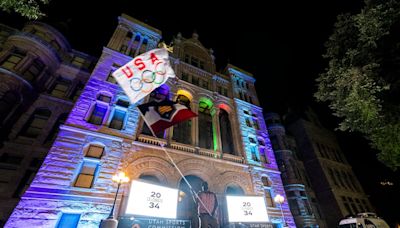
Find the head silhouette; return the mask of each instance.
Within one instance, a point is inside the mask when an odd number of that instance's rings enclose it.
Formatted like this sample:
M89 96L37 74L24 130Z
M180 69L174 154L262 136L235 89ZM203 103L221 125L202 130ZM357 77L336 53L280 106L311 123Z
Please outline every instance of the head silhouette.
M204 191L208 191L208 183L207 182L203 182L202 185L202 190Z

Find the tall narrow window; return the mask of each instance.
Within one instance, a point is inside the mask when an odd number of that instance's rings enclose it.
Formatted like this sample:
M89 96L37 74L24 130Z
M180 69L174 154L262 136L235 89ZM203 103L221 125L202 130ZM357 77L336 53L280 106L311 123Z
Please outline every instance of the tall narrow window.
M299 215L300 215L300 211L297 200L295 199L289 199L288 201L290 209L291 209L292 215L296 216Z
M117 129L120 130L123 128L124 120L126 115L126 111L124 110L116 109L114 112L114 114L109 126L111 128Z
M139 47L140 42L141 38L141 36L140 35L136 35L134 40L129 48L129 52L128 55L132 57L134 57L136 53L136 51Z
M44 64L41 60L37 59L35 59L31 64L23 73L23 78L30 82L35 80L37 78L44 68L45 65Z
M74 56L71 62L71 64L72 64L78 67L78 68L82 68L84 65L86 61L84 58L78 56Z
M252 160L258 162L260 161L259 154L257 151L256 146L251 146L250 148L251 152Z
M191 120L187 120L179 123L173 127L173 135L172 139L178 142L191 145L191 124L192 124ZM189 108L190 108L190 102L189 98L183 95L178 95L176 102L180 104L184 105Z
M192 76L192 84L199 86L199 78L195 76Z
M15 51L11 54L4 60L3 61L0 66L4 68L12 71L14 70L16 65L22 61L22 60L26 55L27 54L23 52L18 50L13 50Z
M20 102L20 96L14 91L7 91L7 92L3 94L3 95L0 99L0 123L4 121L5 120L7 116L9 116L16 106L18 106Z
M278 137L275 135L271 135L270 138L273 149L273 150L277 151L275 150L280 150L280 147Z
M59 77L52 88L50 93L51 95L59 98L63 98L66 96L69 89L71 85L71 81L63 78L61 77Z
M91 188L93 183L96 172L97 172L98 164L93 162L87 161L86 160L83 164L74 186L77 187L87 188Z
M97 100L95 104L94 103L94 107L89 119L88 122L93 124L100 125L102 124L105 116L108 110L109 106L109 102L111 101L111 97L107 95L101 94L100 93L97 97Z
M66 113L62 113L58 118L52 129L47 137L45 141L45 144L53 143L57 136L59 131L60 125L64 124L68 116L68 114Z
M127 108L128 108L130 104L129 101L125 100L120 98L121 99L118 99L115 105L114 112L111 121L109 125L110 128L118 129L119 130L123 129L127 113Z
M96 176L98 172L100 159L102 158L104 151L104 147L97 145L90 145L86 152L83 162L82 166L74 184L75 187L90 188L92 187Z
M108 75L106 81L114 84L117 84L117 82L113 76L112 75L113 71L114 73L114 69L110 70Z
M312 210L309 202L308 199L304 199L303 197L303 203L305 210L306 208L306 213L307 215L311 215L312 214Z
M198 118L199 122L199 126L202 126L199 130L199 146L203 148L210 149L214 148L213 147L213 130L211 112L212 105L211 101L207 100L203 101L200 101L199 106Z
M186 73L182 73L181 78L183 80L188 82L189 80L189 75Z
M31 138L35 138L41 134L42 129L46 126L47 122L51 115L51 111L46 108L39 108L34 111L34 112L29 119L22 129L19 135Z
M246 123L247 128L248 127L252 127L252 125L249 118L246 117L245 119Z
M36 172L31 170L27 169L24 174L24 175L21 179L13 195L14 198L18 198L22 196L29 187L34 178L36 174Z
M81 94L84 87L84 84L80 82L75 86L75 87L69 98L73 100L74 101L76 101L79 97Z
M96 103L93 111L88 122L93 124L100 125L103 123L103 120L105 116L108 109L108 106L97 103Z
M272 207L276 206L274 204L273 198L271 192L272 183L269 179L268 177L262 177L262 181L264 189L265 196L266 198L267 207Z
M146 38L145 37L141 45L139 52L139 54L146 52L148 43L148 39Z
M104 151L104 147L103 147L99 145L90 145L88 149L85 157L95 158L100 160L103 155Z
M231 126L229 118L229 114L224 109L220 109L219 117L220 131L221 140L222 146L222 151L226 153L233 154L234 154L233 141Z

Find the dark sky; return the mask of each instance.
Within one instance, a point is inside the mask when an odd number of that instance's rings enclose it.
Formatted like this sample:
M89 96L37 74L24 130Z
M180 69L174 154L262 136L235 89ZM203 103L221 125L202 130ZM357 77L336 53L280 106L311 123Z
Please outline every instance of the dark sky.
M321 57L324 52L324 43L332 32L334 23L338 14L347 12L358 13L363 4L361 0L286 1L257 1L249 2L239 1L226 3L199 1L180 2L176 1L167 1L160 3L148 1L114 0L110 1L90 1L94 5L82 5L83 0L52 0L49 6L46 6L44 12L48 15L44 20L56 27L67 37L74 49L97 56L101 54L102 47L106 45L117 24L117 18L121 13L125 13L161 30L165 41L170 42L173 36L180 32L186 37L190 37L194 29L199 34L199 38L205 47L214 49L218 69L224 68L227 62L253 73L257 80L256 85L259 98L265 111L273 111L282 114L289 108L301 109L310 104L319 113L323 123L330 129L334 129L337 119L333 118L324 104L316 104L312 95L316 90L315 79L327 64ZM376 160L375 152L369 148L367 141L358 135L338 132L338 138L342 148L367 194L371 195L371 201L377 208L379 214L391 221L396 218L395 204L400 205L399 196L399 172L393 173ZM15 17L2 16L3 22L10 25L20 26L22 19ZM396 187L381 187L378 182L385 179L395 181Z

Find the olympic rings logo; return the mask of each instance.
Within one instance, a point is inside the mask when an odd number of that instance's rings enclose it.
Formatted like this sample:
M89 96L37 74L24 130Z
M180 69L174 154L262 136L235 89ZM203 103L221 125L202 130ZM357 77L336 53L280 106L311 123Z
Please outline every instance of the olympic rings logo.
M132 90L136 92L139 91L146 93L148 93L152 91L154 86L158 87L160 85L163 83L165 78L166 72L165 62L161 61L155 64L155 71L147 70L145 70L142 72L140 77L133 77L130 81L130 86Z

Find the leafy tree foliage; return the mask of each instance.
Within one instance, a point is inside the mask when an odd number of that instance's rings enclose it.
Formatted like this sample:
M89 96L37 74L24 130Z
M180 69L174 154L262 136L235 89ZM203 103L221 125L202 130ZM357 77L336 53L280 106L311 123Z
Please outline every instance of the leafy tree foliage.
M365 2L365 6L360 13L352 15L348 14L339 15L333 32L326 44L327 49L324 58L329 59L329 64L325 71L317 77L318 89L315 95L318 101L327 102L333 113L342 119L337 129L345 131L358 131L370 140L372 146L379 151L378 158L387 166L395 170L400 167L400 0L370 0Z
M0 9L7 12L15 12L21 15L30 19L37 19L43 16L44 16L39 7L42 4L48 4L50 0L0 0Z

